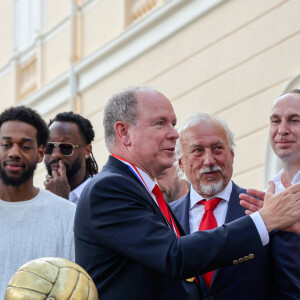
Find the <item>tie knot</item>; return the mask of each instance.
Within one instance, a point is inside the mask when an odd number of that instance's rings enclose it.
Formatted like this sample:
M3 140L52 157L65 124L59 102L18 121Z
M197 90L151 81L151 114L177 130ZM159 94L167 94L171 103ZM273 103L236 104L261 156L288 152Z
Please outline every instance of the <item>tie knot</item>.
M213 198L207 201L205 200L202 200L197 203L202 204L205 206L205 211L211 210L212 211L213 211L222 199L220 198Z

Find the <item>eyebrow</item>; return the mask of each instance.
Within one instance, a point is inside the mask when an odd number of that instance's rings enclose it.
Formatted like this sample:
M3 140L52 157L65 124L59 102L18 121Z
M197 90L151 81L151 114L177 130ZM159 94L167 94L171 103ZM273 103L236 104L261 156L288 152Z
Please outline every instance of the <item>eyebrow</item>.
M25 142L29 142L34 143L34 141L30 138L21 138L21 141ZM5 136L0 139L2 140L12 140L12 137L6 136Z
M219 139L219 140L211 144L211 146L214 146L220 144L225 144L225 141L221 139ZM194 143L196 144L192 144L191 143L190 148L200 147L203 147L203 145L198 143Z
M300 117L300 115L296 113L289 115L290 119L292 117Z
M296 113L292 113L294 114L290 114L289 113L288 118L296 117L300 117L300 114ZM272 114L270 117L270 119L275 118L277 118L282 117L280 115L276 114Z
M211 144L213 145L211 146L215 146L220 144L224 145L225 143L225 141L221 139L219 139L219 140Z

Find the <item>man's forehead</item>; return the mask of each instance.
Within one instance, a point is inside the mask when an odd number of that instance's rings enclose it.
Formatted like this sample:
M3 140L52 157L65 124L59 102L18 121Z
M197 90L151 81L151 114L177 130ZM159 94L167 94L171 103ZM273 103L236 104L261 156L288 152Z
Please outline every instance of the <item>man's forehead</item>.
M203 140L207 139L217 141L217 140L224 141L222 142L227 141L227 134L224 128L218 123L214 121L209 120L209 121L205 120L197 123L187 128L180 133L180 139L183 140L188 140L191 142L194 140Z
M29 124L24 122L14 121L8 121L4 123L3 123L0 129L0 140L8 140L14 143L22 143L26 142L37 143L37 132L36 128Z
M161 93L157 91L153 90L145 90L137 93L137 106L139 118L144 115L148 115L150 112L153 117L153 118L166 117L171 117L176 123L176 116L172 105L169 99Z
M270 116L276 115L287 115L300 114L300 94L293 93L289 93L281 96L275 100L273 106L272 105Z
M27 122L15 121L7 121L2 124L0 128L0 134L1 136L6 135L8 134L13 136L17 135L19 136L21 135L26 136L30 136L35 137L37 132L36 128L30 124L26 123Z
M55 121L50 125L49 130L50 134L50 138L53 136L59 135L61 137L65 136L66 138L72 137L76 135L80 135L80 131L78 126L76 123L64 121Z

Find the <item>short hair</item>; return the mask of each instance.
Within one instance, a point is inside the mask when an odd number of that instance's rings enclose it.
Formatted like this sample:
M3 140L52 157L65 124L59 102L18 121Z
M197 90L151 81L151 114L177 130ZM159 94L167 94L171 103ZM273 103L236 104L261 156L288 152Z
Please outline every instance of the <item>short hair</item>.
M91 144L91 143L94 139L95 135L92 124L89 120L78 114L76 114L70 111L71 112L63 112L58 114L52 119L50 119L49 124L49 128L53 122L67 122L76 124L78 126L79 132L83 139L86 144ZM98 173L98 166L92 152L91 151L91 156L87 159L86 160L86 171L89 176L90 176L94 175Z
M295 94L299 94L300 96L300 89L294 89L289 91L288 90L285 94L284 92L284 96L286 94L292 93Z
M49 130L45 122L40 115L40 114L31 108L23 106L17 106L15 107L11 107L3 111L1 115L0 116L0 127L1 127L3 123L10 121L17 121L26 123L33 126L37 131L37 143L38 147L41 145L45 146L48 140L49 136Z
M138 87L132 87L122 90L111 97L108 101L105 107L104 112L103 125L104 127L105 143L108 150L111 151L115 141L116 135L115 131L114 126L118 121L123 121L134 127L137 123L138 118L137 97L136 97L138 93L144 91L153 91L153 89L149 87L143 86Z
M180 142L180 133L188 128L197 124L199 124L205 121L210 121L218 123L219 125L223 127L226 133L228 140L230 148L233 150L234 146L235 146L233 133L229 128L227 124L222 120L215 116L210 115L205 113L195 113L191 115L182 123L182 124L178 130L179 136L179 137L176 142L175 151L175 160L174 164L176 167L176 175L177 175L179 179L183 179L188 180L183 171L180 169L178 161L182 156L183 154L182 146Z

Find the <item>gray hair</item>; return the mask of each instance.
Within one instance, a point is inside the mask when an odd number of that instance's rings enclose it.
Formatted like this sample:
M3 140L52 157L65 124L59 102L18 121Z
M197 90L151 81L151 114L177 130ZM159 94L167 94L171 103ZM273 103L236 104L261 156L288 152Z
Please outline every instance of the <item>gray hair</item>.
M181 157L182 159L183 153L182 146L180 142L180 133L188 128L201 123L205 121L211 121L216 122L223 127L227 135L227 136L229 143L230 149L231 147L232 151L235 145L234 140L234 136L232 132L224 121L215 116L210 115L205 113L195 113L191 115L182 123L182 124L178 130L179 136L179 137L176 142L175 151L175 160L174 164L176 167L176 175L177 175L179 179L183 179L189 181L184 172L180 169L178 161Z
M152 90L151 88L144 86L139 87L132 87L122 90L111 97L108 101L104 109L104 116L103 120L105 143L107 148L110 152L115 142L116 134L114 127L117 121L123 121L132 126L136 126L138 118L137 97L137 93L148 90Z

